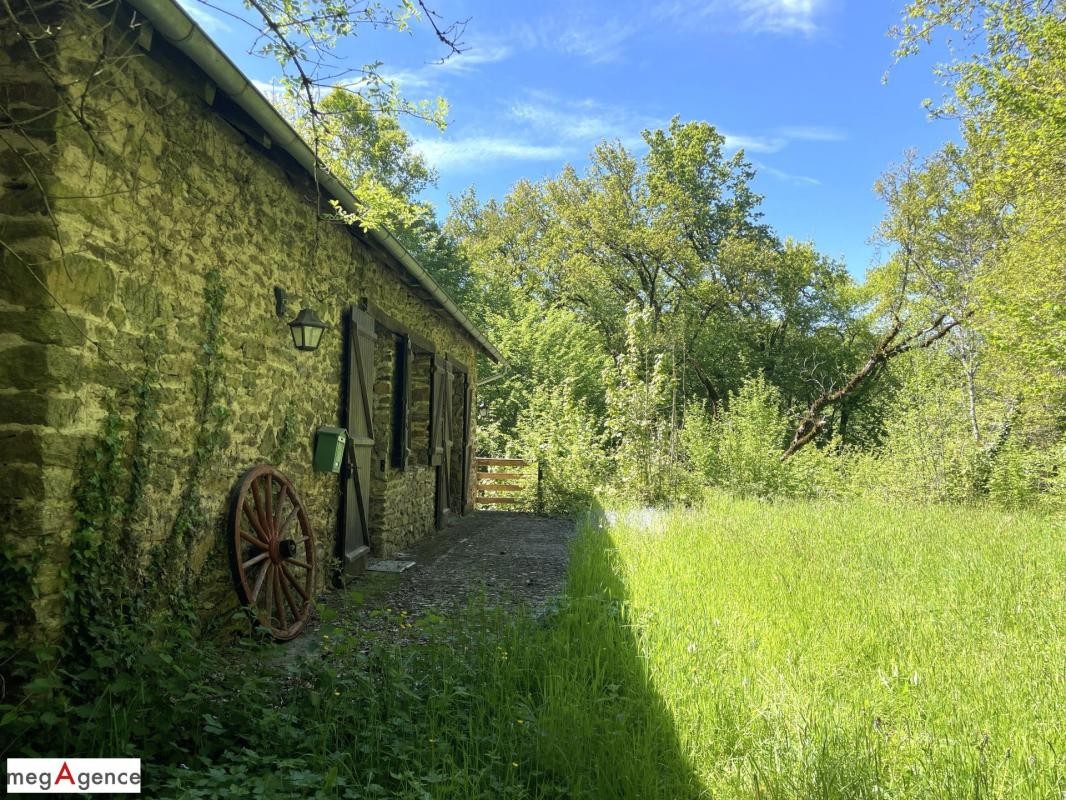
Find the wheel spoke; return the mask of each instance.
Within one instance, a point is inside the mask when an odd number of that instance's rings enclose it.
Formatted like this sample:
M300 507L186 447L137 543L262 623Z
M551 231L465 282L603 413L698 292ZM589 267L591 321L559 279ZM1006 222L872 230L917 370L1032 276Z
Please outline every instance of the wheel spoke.
M261 550L267 550L268 546L266 543L255 537L251 534L241 529L240 533L240 537L245 541L253 545Z
M282 484L278 494L277 503L274 511L273 522L275 530L279 530L278 525L285 498L287 497L288 489L287 485Z
M252 566L256 564L261 562L269 557L269 552L263 552L248 561L243 562L242 566L246 570Z
M288 527L299 512L299 507L294 504L294 505L286 517L285 521L277 529L277 534L279 538L283 536Z
M281 577L279 577L279 584L282 588L285 599L292 612L294 621L300 618L301 609L297 605L289 588L288 582Z
M264 541L269 540L269 537L261 523L257 513L253 511L246 497L243 502L243 508L245 516L249 523Z
M263 516L263 501L259 489L257 481L252 480L250 489L254 499L254 507L255 515L259 523L257 529L264 538L270 540L270 530Z
M310 570L311 568L309 564L303 561L293 558L289 558L291 559L287 559L287 563L295 565L305 569Z
M262 588L265 580L272 568L273 564L267 563L260 572L255 584L250 600L250 604L255 604Z
M288 570L283 563L281 566L282 574L286 579L299 593L305 602L310 601L310 595Z
M273 572L273 580L274 586L272 594L273 594L274 605L277 615L279 625L283 630L288 627L282 602L281 585L280 578L277 571Z
M274 526L273 501L273 477L268 473L265 477L266 484L265 491L264 524L269 525L272 530Z

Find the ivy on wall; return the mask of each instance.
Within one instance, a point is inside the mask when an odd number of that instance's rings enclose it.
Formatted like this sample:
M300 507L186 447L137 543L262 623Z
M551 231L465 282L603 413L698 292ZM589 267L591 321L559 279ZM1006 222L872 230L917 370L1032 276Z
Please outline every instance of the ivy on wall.
M189 565L192 548L199 534L214 527L204 504L202 485L207 467L228 438L224 428L229 416L225 403L225 360L223 352L222 315L227 293L217 270L206 274L200 328L202 336L194 383L197 394L197 428L177 512L168 537L143 553L133 532L138 521L143 518L146 495L153 475L153 445L160 433L158 373L149 365L136 385L129 387L115 403L132 402L132 414L125 418L116 407L105 417L98 439L83 452L74 489L75 520L65 592L65 613L61 654L67 661L98 667L82 674L93 680L106 673L98 663L100 653L130 652L129 636L145 635L146 626L195 619L191 602ZM154 363L151 353L160 353L162 342L148 340L144 347L148 365Z

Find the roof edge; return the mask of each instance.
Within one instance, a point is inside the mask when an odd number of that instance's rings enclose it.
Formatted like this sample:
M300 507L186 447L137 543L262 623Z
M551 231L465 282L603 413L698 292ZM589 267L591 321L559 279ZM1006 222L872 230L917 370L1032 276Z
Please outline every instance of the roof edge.
M218 87L257 122L277 145L283 149L314 177L316 170L315 154L303 139L245 75L175 0L125 0L149 21L157 32L199 66ZM503 357L437 282L390 232L383 228L370 228L366 234L396 259L482 349L495 362L502 363ZM318 184L335 198L347 212L358 213L357 199L339 180L323 167L318 167Z

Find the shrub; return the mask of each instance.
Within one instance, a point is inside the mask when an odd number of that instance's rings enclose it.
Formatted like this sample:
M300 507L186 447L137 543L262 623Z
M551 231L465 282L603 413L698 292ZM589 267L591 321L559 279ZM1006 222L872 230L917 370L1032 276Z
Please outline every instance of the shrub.
M839 480L833 457L816 447L809 446L785 462L781 462L781 454L792 426L782 410L779 390L760 376L746 381L738 391L730 395L728 410L716 417L709 416L703 408L686 414L681 436L682 446L695 473L706 483L740 496L815 496L834 493Z
M514 436L514 448L525 458L536 461L540 465L541 479L538 498L536 486L530 484L525 498L526 503L544 513L566 513L588 509L609 478L610 464L605 451L603 434L586 404L573 396L568 382L560 386L537 390L531 398L529 406L521 412Z

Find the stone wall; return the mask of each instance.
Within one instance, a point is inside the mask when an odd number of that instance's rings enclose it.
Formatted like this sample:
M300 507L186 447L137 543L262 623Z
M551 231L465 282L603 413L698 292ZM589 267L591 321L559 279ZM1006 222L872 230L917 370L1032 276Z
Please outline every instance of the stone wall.
M0 91L6 107L29 119L41 116L25 142L15 142L23 128L0 133L35 159L30 164L2 155L0 317L0 523L4 528L4 550L35 564L33 617L48 628L59 624L66 555L74 525L73 493L86 445L98 440L110 411L135 428L139 387L152 386L157 424L146 443L147 473L131 525L134 559L174 536L179 509L190 501L202 512L186 553L205 611L222 611L237 603L226 566L223 521L229 491L245 468L270 462L291 478L309 511L323 563L333 552L339 502L338 476L311 472L314 429L341 422L342 309L364 298L432 343L436 350L473 367L475 347L459 327L410 293L396 271L353 230L318 221L310 180L246 126L215 113L223 104L193 65L157 38L146 53L81 9L65 16L60 34L43 48L64 88L56 90L20 45L0 41ZM390 469L386 453L372 492L380 532L374 551L385 555L432 529L433 477L429 468ZM313 307L329 326L318 351L295 351L286 323L303 306ZM392 364L386 334L379 339L378 376L387 378ZM273 288L281 286L291 298L285 316L275 314ZM55 100L58 91L94 125L84 126ZM388 427L382 424L381 441L388 447Z

